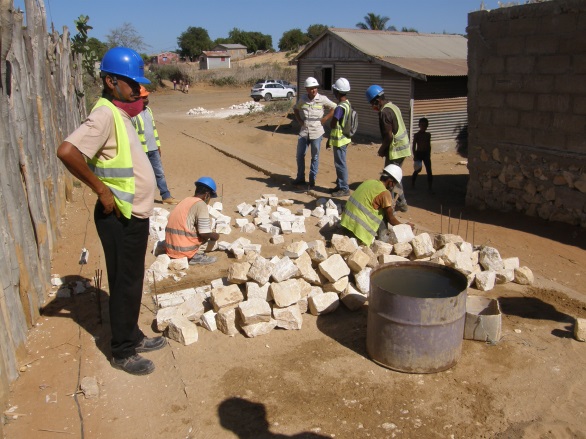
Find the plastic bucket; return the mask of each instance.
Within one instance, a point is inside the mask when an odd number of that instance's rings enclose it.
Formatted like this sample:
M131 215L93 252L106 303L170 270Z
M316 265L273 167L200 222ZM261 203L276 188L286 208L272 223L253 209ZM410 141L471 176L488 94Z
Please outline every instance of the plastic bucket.
M467 279L463 274L452 268L429 262L398 262L383 265L371 273L369 305L367 327L367 353L376 363L397 371L413 373L432 373L445 370L455 365L460 356L465 323Z

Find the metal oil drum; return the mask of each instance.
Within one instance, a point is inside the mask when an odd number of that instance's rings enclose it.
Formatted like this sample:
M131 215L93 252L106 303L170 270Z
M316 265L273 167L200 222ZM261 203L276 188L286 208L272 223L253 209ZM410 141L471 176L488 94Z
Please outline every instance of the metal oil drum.
M460 356L465 322L467 279L463 274L452 268L429 262L396 262L383 265L371 273L368 317L367 324L367 353L376 363L394 370L411 373L432 373L445 370L455 365Z

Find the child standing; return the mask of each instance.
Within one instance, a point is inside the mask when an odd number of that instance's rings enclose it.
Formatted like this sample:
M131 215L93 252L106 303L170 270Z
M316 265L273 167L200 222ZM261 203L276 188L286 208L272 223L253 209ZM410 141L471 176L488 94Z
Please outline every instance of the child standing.
M428 187L428 191L432 194L432 184L433 178L431 164L431 134L426 131L429 124L428 118L421 118L419 121L419 131L414 134L413 145L414 167L414 172L412 175L412 188L414 188L417 175L422 171L422 165L425 165L427 175Z

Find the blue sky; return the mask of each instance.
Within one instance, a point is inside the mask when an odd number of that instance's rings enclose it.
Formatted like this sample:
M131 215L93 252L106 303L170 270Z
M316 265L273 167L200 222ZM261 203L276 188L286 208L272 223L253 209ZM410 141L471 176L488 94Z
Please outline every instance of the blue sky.
M465 34L468 13L479 9L481 0L361 0L357 1L347 0L332 1L316 0L281 1L241 0L224 1L174 0L169 1L153 0L130 1L126 0L44 0L48 23L52 22L60 33L66 25L72 34L76 33L74 22L79 15L90 15L89 24L94 28L89 35L103 41L110 30L119 27L125 22L131 22L148 46L148 54L177 49L177 37L190 26L206 28L212 40L221 37L227 37L230 30L236 27L244 31L255 31L272 36L274 49L278 50L278 42L284 32L297 27L305 32L312 23L344 28L353 28L369 12L390 18L389 23L400 29L404 26L414 28L423 33L440 33L444 32ZM484 0L487 9L497 8L497 0ZM24 0L14 0L14 5L24 10Z

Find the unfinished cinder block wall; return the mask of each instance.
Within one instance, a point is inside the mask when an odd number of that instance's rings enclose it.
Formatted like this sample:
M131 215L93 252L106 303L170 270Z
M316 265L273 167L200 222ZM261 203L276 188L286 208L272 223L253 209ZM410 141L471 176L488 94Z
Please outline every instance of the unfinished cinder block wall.
M467 191L466 204L474 207L523 212L528 215L586 227L586 2L582 0L557 0L548 2L470 13L468 17L468 88L469 148L468 165L470 176Z

